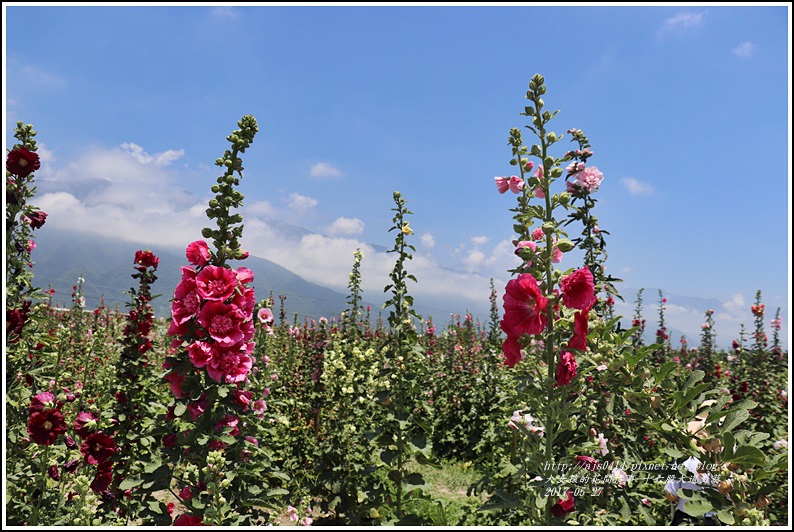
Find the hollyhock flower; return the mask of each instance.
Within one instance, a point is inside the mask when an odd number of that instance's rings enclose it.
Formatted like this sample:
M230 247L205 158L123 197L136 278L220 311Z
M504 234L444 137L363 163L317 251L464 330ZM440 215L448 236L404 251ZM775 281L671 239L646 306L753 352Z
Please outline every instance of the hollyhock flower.
M544 175L544 166L539 164L533 176L539 179L543 179Z
M551 262L554 263L559 263L561 262L563 257L563 253L559 248L555 246L553 249L551 258Z
M245 381L248 373L253 365L253 362L248 353L239 348L237 348L221 354L219 353L210 360L206 366L208 374L211 378L217 382L223 382L229 384L241 382ZM254 344L248 344L252 350Z
M256 305L255 293L253 288L243 288L235 294L231 301L231 305L235 306L246 316L253 316L253 311Z
M531 161L527 161L524 166L524 170L527 172L529 172L533 169L534 165L535 164Z
M69 449L73 449L77 448L77 444L75 440L67 433L66 435L65 433L65 439L66 447Z
M176 287L174 293L174 298L171 308L172 317L177 325L182 325L197 315L202 300L196 289L195 272L190 269L183 267L183 279ZM192 278L190 272L193 272Z
M64 471L70 473L74 473L79 465L79 460L75 459L74 459L67 461L64 465Z
M203 341L197 341L187 346L187 351L191 362L198 368L202 368L211 360L215 353L212 345Z
M577 456L575 459L575 466L584 468L590 471L597 471L598 467L598 461L592 457L586 456Z
M530 433L539 435L541 438L543 435L544 427L534 425L535 421L536 421L531 414L527 413L522 414L520 410L516 410L513 414L508 424L509 427L518 430L520 426L527 430Z
M545 310L549 301L541 293L537 280L530 274L520 274L517 279L510 280L506 286L506 292L503 297L505 314L500 327L511 337L516 339L523 334L539 334L546 328L547 318Z
M182 389L182 385L185 379L185 373L174 370L164 376L164 377L169 383L171 391L176 398L184 398L184 393ZM163 369L168 369L172 366L167 363L163 363Z
M101 493L107 491L112 481L113 475L113 463L109 461L105 461L98 464L96 475L90 486L95 493Z
M592 307L596 300L594 289L594 280L588 266L584 267L575 271L560 281L560 287L562 291L562 301L565 306L569 308L583 310Z
M265 401L261 399L259 399L253 402L253 410L258 414L263 414L266 409L267 409L267 405Z
M54 480L58 481L61 477L61 474L57 464L52 464L47 470L48 476Z
M59 435L65 433L68 428L64 420L63 414L57 409L47 409L39 412L35 412L30 415L27 427L27 431L33 441L38 444L47 446L51 445L55 442Z
M80 437L84 439L94 432L96 428L98 419L97 415L91 412L79 412L73 423L73 427L75 431Z
M752 305L751 310L753 314L754 315L759 317L763 316L764 312L764 308L765 306L766 305L763 304L759 305Z
M500 194L504 194L509 188L509 182L508 178L504 177L494 177L495 183L498 190Z
M261 323L268 325L272 325L274 321L274 316L270 308L262 308L258 311L257 315Z
M207 244L204 240L198 240L188 244L186 251L186 257L189 262L195 266L200 267L205 266L212 257Z
M29 253L31 252L37 247L35 241L29 239L26 247L26 251Z
M175 505L173 502L169 502L166 506L169 516L172 517L175 510Z
M509 182L509 189L514 193L518 194L523 188L525 184L524 180L516 176L511 176Z
M250 403L253 396L252 392L245 390L233 390L233 402L242 408L243 412L247 411Z
M162 442L164 447L166 448L170 448L177 444L177 435L175 434L168 434L162 438Z
M116 450L116 445L114 439L109 435L100 432L91 434L84 440L80 450L83 455L86 462L94 465L106 462Z
M562 386L570 384L577 373L577 365L575 357L572 353L566 351L561 354L558 364L556 374L556 382L555 386Z
M35 152L31 151L24 147L20 147L12 150L7 154L6 168L8 172L20 177L26 177L40 168L40 160L39 155Z
M54 395L50 392L43 392L36 395L31 398L31 403L29 409L30 414L36 412L40 412L46 409L55 407L55 399Z
M178 494L181 500L189 500L193 498L193 494L192 489L190 486L184 486L179 492Z
M545 237L545 233L544 233L542 228L538 227L533 230L532 234L532 238L537 241L541 240Z
M288 516L291 521L297 521L299 518L298 513L296 508L291 505L287 507L287 512Z
M239 283L243 285L254 281L254 272L246 267L241 267L234 271Z
M502 347L505 358L505 364L510 367L514 366L522 359L521 346L519 342L515 338L508 336L506 340L503 343Z
M206 410L209 406L209 401L204 394L200 399L191 403L187 405L187 410L193 421L196 421Z
M203 518L199 516L195 516L187 514L182 514L173 522L173 526L208 526L203 522Z
M29 221L30 225L33 229L37 229L42 227L45 222L47 217L47 213L40 211L35 211L29 214Z
M233 293L238 284L236 274L231 269L210 265L201 270L196 277L196 290L200 296L204 299L212 301L222 301L230 297Z
M152 251L148 250L138 250L135 254L135 258L134 262L144 269L150 267L156 270L160 260Z
M584 170L586 165L582 162L572 162L566 167L566 171L569 177L574 175Z
M575 511L575 504L573 492L569 489L566 494L566 499L561 499L555 504L551 507L551 512L554 517L560 518L569 513Z
M545 194L543 190L540 188L535 188L534 191L535 198L536 197L540 199L544 199L545 198Z
M211 337L220 345L227 348L244 340L244 333L241 326L246 317L235 305L227 305L220 301L208 301L199 312L199 322L201 326L205 328Z
M779 450L783 448L788 449L788 444L787 440L781 439L782 440L778 440L773 443L773 447L775 450Z
M312 524L313 520L312 518L307 516L302 519L301 518L300 525L303 526L309 526Z
M617 467L612 470L611 474L611 478L617 483L619 487L623 487L629 480L627 473L622 469Z
M599 433L597 439L597 444L599 445L602 456L606 456L609 452L607 445L607 441L604 437L603 433Z
M588 318L591 307L576 312L574 316L574 332L572 337L568 344L569 348L585 351L587 348L587 335L589 331L589 323Z
M588 167L574 175L575 179L574 183L589 193L597 191L603 180L603 174L594 166L592 167Z

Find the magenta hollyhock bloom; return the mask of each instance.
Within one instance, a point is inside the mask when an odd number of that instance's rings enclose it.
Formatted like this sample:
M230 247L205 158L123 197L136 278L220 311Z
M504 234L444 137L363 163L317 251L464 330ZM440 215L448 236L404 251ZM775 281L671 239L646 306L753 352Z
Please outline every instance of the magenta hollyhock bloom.
M228 351L216 354L208 363L206 367L209 377L218 382L224 382L229 384L245 381L249 372L253 366L253 362L248 353L239 347L235 347ZM252 349L254 344L248 344Z
M54 480L58 481L61 477L61 474L57 464L52 464L47 470L48 476Z
M247 317L253 315L253 312L256 305L255 293L253 288L248 288L242 287L240 291L231 299L231 304L238 307L239 310Z
M562 291L562 301L565 306L569 308L583 310L591 307L595 303L596 297L594 291L594 278L587 265L571 273L560 281L560 287Z
M545 236L545 235L542 228L538 227L538 228L534 229L532 233L532 238L537 241L542 240Z
M206 397L206 395L202 395L200 399L191 403L187 406L187 410L190 415L192 420L195 421L204 413L209 406L209 402Z
M254 281L254 272L248 268L244 267L240 267L234 272L240 284L246 284Z
M201 298L196 289L196 272L190 268L182 266L182 280L176 287L174 293L174 298L171 309L173 318L176 322L176 325L181 325L197 315L201 302Z
M240 406L243 412L247 411L252 398L253 398L253 393L249 391L245 390L233 390L233 402L239 406Z
M516 251L519 249L524 247L528 247L534 251L538 250L537 249L537 245L535 242L529 241L519 241L516 245Z
M575 459L575 465L586 469L593 472L597 471L598 467L598 461L592 457L586 456L577 456Z
M40 211L34 211L28 215L30 225L33 229L37 229L41 228L44 224L47 217L47 213Z
M587 335L589 331L589 322L588 324L589 312L592 306L584 310L577 311L574 316L574 330L573 335L567 346L572 349L578 349L584 351L587 349Z
M184 398L184 392L182 389L182 385L185 379L185 374L174 370L164 376L164 377L169 383L171 391L176 398ZM171 365L163 362L163 369L169 369Z
M566 351L561 354L558 364L556 374L556 382L555 386L564 386L570 384L577 373L577 364L573 353Z
M592 166L593 167L588 167L581 171L575 174L575 178L574 183L589 193L597 191L603 180L603 175L596 167Z
M234 305L228 305L220 301L207 301L199 313L199 324L206 329L212 339L214 339L220 346L229 347L234 345L244 340L245 334L241 326L245 320L246 316Z
M31 398L31 403L29 409L30 414L36 412L40 412L48 408L53 408L55 405L55 399L54 395L50 392L43 392L36 395Z
M540 199L544 199L545 198L545 194L543 190L540 188L535 188L534 193L535 196Z
M563 257L563 253L559 248L555 246L553 249L551 258L551 262L554 263L559 263L561 262Z
M173 526L208 526L203 521L202 517L186 514L182 514L173 522Z
M506 292L503 297L505 314L500 326L510 336L517 339L523 334L539 334L546 328L547 318L545 311L549 300L542 295L537 280L530 274L520 274L517 279L512 279L507 283Z
M98 432L89 435L84 441L80 450L84 458L87 463L96 465L107 461L116 450L116 445L114 439L109 435L104 433Z
M196 277L196 290L200 296L204 299L212 301L222 301L231 297L238 284L237 278L233 270L226 268L210 265L201 270Z
M160 260L152 251L148 250L137 250L135 256L134 263L145 269L149 267L156 270Z
M518 194L523 188L525 183L522 179L516 176L511 176L509 182L509 189L514 193Z
M96 428L98 419L97 415L91 412L79 412L73 423L73 427L75 431L80 437L84 439L94 432Z
M273 325L274 321L274 316L271 309L267 308L261 308L257 314L259 321L265 325Z
M561 499L551 507L551 512L554 517L560 518L569 513L575 511L575 502L573 492L569 489L566 494L566 499Z
M198 267L201 267L207 264L212 257L207 244L204 240L198 240L189 244L186 249L186 256L188 261L192 264Z
M504 194L509 188L509 182L508 178L504 177L494 177L495 183L498 190L500 194Z
M263 399L259 399L253 402L253 410L258 414L263 414L264 412L267 408L267 404Z
M6 169L12 174L22 177L26 177L40 168L40 159L38 154L29 150L23 146L10 151L7 155Z
M515 366L522 358L521 349L521 345L515 338L508 336L506 340L503 343L502 349L505 356L505 364L510 367Z
M45 409L45 410L34 412L30 415L27 427L27 431L33 441L40 445L50 446L54 443L60 434L65 434L68 428L65 422L63 414L57 409Z
M185 486L180 490L178 496L179 494L180 499L184 500L188 500L192 499L194 495L193 496L192 487L190 486Z
M229 435L233 437L239 434L239 418L230 414L228 414L218 422L215 427L215 431L219 431L220 432L224 431L226 427L231 427L231 432L230 430Z
M544 175L544 166L541 164L540 166L539 164L533 176L539 179L543 179Z
M200 341L196 341L188 346L187 349L191 362L198 368L204 368L214 355L214 351L212 345L206 342Z

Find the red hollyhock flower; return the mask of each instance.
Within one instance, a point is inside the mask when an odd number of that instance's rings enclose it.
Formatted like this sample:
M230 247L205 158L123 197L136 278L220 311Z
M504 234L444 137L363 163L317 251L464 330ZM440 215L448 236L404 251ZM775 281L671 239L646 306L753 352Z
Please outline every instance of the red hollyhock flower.
M33 412L30 416L27 428L28 433L33 441L38 444L48 446L53 444L60 434L66 433L68 428L65 422L63 414L57 409L47 409L39 412Z
M569 513L575 511L574 500L574 496L572 491L568 490L566 495L568 496L565 500L561 499L554 505L552 506L551 511L554 517L560 518Z
M173 522L173 526L207 526L203 521L202 517L198 516L194 516L186 514L183 514Z
M30 414L33 414L35 412L41 412L48 408L53 408L55 405L55 399L54 395L50 392L43 392L36 395L31 398L31 403L29 409Z
M37 229L42 227L45 222L47 217L47 213L40 211L33 211L28 217L30 221L30 225L33 229Z
M570 384L577 373L577 365L575 357L572 353L566 351L561 354L556 373L556 386L562 386Z
M560 281L560 287L563 295L562 300L563 304L568 308L584 310L592 307L596 300L594 289L594 278L587 265L582 268L575 271Z
M516 339L523 334L539 334L545 329L547 321L545 310L549 300L543 296L537 281L531 274L520 274L517 279L510 280L506 286L506 292L503 297L505 314L500 326L508 335Z
M39 155L35 152L30 151L24 147L19 147L9 152L7 156L6 169L11 173L20 177L26 177L40 168L40 160Z
M512 367L522 359L521 346L517 340L508 336L508 338L503 343L502 349L505 356L505 364L510 367Z
M210 265L205 267L196 277L196 290L202 298L213 301L222 301L233 295L234 291L238 284L238 280L234 271L228 268L219 267Z
M94 413L86 412L80 412L73 423L73 427L76 432L81 438L86 439L95 430L98 417Z
M199 267L206 265L212 257L207 244L204 240L198 240L189 244L186 249L186 256L188 261L192 264Z
M116 445L114 439L109 435L102 433L95 433L88 436L83 443L81 447L81 451L87 463L96 465L107 461L116 450Z
M148 250L137 250L135 256L134 263L145 269L149 267L156 270L160 260L152 251Z
M587 309L576 312L574 316L574 332L572 337L567 346L572 349L578 349L584 351L587 349L587 335L589 331L588 324L589 311L593 307L588 307Z
M90 486L92 490L97 493L101 493L107 491L113 479L113 463L109 461L105 461L98 464L97 472L95 477Z
M590 471L597 471L598 467L598 461L592 457L586 456L577 456L575 460L575 466L582 467Z

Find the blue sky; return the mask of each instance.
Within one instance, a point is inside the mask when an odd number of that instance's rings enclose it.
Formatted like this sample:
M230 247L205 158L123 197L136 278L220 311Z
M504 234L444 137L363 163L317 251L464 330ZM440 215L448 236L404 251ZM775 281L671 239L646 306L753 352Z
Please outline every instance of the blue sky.
M764 6L475 6L162 6L46 7L4 3L4 137L8 147L16 120L36 125L44 166L37 174L38 205L51 214L47 224L147 243L182 247L199 236L209 189L218 173L212 163L226 148L225 137L244 113L256 116L261 130L244 158L245 246L309 280L345 292L355 248L363 247L364 294L375 298L386 284L392 258L371 245L391 247L392 190L399 190L407 200L417 253L410 267L420 280L412 293L442 321L449 312L486 311L490 277L501 290L517 260L511 247L513 195L498 195L492 178L511 174L508 129L523 126L524 95L533 73L546 76L548 108L561 110L551 125L559 134L576 127L588 134L596 155L590 160L606 177L597 195L600 226L607 231L608 270L633 289L645 287L649 321L655 320L656 287L670 294L720 300L715 316L722 343L732 340L740 324L753 325L749 308L758 289L770 313L782 306L788 332L791 209L790 6L781 3ZM678 304L670 297L667 319L695 343L706 308ZM622 292L628 304L618 309L631 316L635 292ZM579 267L573 254L561 267ZM302 238L285 225L307 229ZM563 140L559 155L573 145Z

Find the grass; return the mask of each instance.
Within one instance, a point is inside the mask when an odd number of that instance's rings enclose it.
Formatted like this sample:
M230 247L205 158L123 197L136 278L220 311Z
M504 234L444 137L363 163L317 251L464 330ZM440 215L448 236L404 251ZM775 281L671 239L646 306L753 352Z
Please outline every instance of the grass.
M423 518L426 524L436 526L473 525L474 512L484 503L483 497L467 495L468 488L479 479L478 475L468 463L452 462L442 462L440 469L412 462L407 467L409 472L421 474L425 481L428 493L432 495L432 500L419 500L412 503L414 512Z

